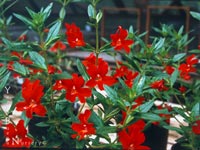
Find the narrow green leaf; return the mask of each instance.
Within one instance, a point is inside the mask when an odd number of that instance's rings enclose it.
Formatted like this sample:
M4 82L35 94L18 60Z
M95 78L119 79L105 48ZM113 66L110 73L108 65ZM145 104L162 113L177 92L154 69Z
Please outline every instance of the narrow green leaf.
M33 24L30 19L27 18L21 15L17 14L14 13L15 18L16 17L27 25L27 26L32 27L33 27Z
M99 11L99 12L96 17L97 24L99 21L100 21L103 15L102 11Z
M179 74L179 71L176 69L172 74L170 78L171 83L170 81L170 84L172 88L173 86L176 81Z
M163 126L165 129L175 131L181 135L183 134L183 130L177 127L171 126Z
M192 49L194 50L190 50L187 52L192 53L200 54L200 50L198 49Z
M108 97L109 97L114 104L116 104L119 98L117 92L113 89L110 87L105 85L104 87Z
M85 80L89 80L89 77L85 69L85 68L79 58L78 60L77 58L76 62L78 70Z
M47 69L45 62L45 60L39 53L32 51L30 52L29 53L30 59L34 62L33 66L34 65L42 69L46 69L45 70Z
M15 62L13 66L14 67L14 71L24 76L27 76L25 75L29 74L29 70L23 65L22 65L17 62Z
M6 49L11 50L20 51L24 51L22 52L27 51L29 51L33 49L28 45L26 43L20 42L16 42L10 41L7 39L3 37L2 36L2 40L5 44L7 46Z
M160 52L162 47L163 47L165 40L164 38L160 38L160 40L156 43L154 47L155 49L154 50L154 54L156 54Z
M136 93L139 95L142 93L144 85L145 85L146 77L147 76L142 76L139 80L137 84L136 82L137 87L136 85Z
M156 114L150 113L142 113L141 115L141 119L142 118L146 120L155 121L162 121L163 119L163 118Z
M9 78L11 73L9 72L7 72L4 76L4 77L0 79L0 93L6 85L7 82Z
M153 106L154 104L154 100L151 100L139 106L139 110L140 112L145 113L149 111Z
M174 56L172 60L174 62L176 62L182 59L186 54L187 53L181 53L174 55Z
M95 125L95 126L100 127L104 126L101 118L94 112L93 111L91 117L90 115L89 121L93 122Z
M40 122L36 124L36 126L41 127L48 127L50 125L48 123L44 122Z
M199 116L200 114L200 102L199 102L197 103L193 106L193 107L191 111L192 116L195 117Z
M48 43L52 43L49 41L51 41L58 37L59 32L61 27L61 23L62 24L60 20L58 20L50 29L46 39L46 46L50 44Z
M53 74L53 79L58 80L60 79L71 78L71 74L67 73L69 72L64 71L64 72L56 74Z
M116 127L112 126L103 126L97 129L97 134L104 135L110 133L115 133L116 131Z
M52 1L44 10L45 11L41 11L45 14L44 18L45 20L50 16L53 5Z
M175 107L173 107L173 109L176 113L180 115L187 120L189 120L189 117L185 114L185 110L181 108Z
M12 98L12 104L8 112L8 114L12 113L15 108L16 103L23 100L22 95L21 97L21 92L20 92L16 94L14 98L13 100Z
M192 11L190 11L190 13L192 16L193 17L198 20L200 21L200 13Z
M95 16L95 11L92 5L90 4L88 7L88 11L87 9L89 18L93 18L94 20Z

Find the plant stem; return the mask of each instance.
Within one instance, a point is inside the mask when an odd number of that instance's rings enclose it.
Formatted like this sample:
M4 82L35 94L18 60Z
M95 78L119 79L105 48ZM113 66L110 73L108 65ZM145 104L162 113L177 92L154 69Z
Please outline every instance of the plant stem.
M81 107L77 115L78 116L79 116L85 106L85 102Z

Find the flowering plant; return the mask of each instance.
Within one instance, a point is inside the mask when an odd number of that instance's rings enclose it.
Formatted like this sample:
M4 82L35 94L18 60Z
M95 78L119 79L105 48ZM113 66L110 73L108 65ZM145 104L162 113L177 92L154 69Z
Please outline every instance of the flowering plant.
M7 148L18 147L50 147L59 148L66 147L70 149L100 148L107 149L136 149L147 150L152 148L145 145L145 136L144 132L149 124L154 124L170 130L174 130L183 135L183 140L191 147L197 147L198 142L193 141L199 137L200 103L198 97L198 91L200 86L200 82L194 80L190 73L200 73L195 67L198 62L197 55L191 54L187 55L183 50L188 43L187 39L187 35L183 35L183 27L177 32L171 27L163 26L161 30L156 29L162 35L159 37L155 37L151 45L147 45L142 39L143 34L137 35L130 26L129 31L120 26L116 29L116 32L110 35L110 39L102 39L105 43L100 46L99 29L99 24L103 15L101 10L96 9L100 0L88 0L88 12L89 20L88 24L95 29L95 46L85 41L83 31L74 23L67 23L63 21L66 15L66 8L72 0L56 0L61 6L58 19L48 25L46 23L51 13L53 2L38 12L37 13L27 7L27 11L30 17L26 17L20 14L14 14L14 16L23 22L28 28L27 32L22 33L18 38L13 40L9 37L7 27L12 22L11 18L5 20L1 12L1 40L0 73L1 79L0 88L1 92L5 86L9 83L16 81L10 78L18 79L22 78L23 82L18 93L15 94L11 106L7 112L1 107L0 115L5 139L2 146ZM188 125L180 128L171 127L169 121L170 117L175 118L177 114L181 115L187 121ZM67 54L69 49L91 52L88 56L82 60L69 58ZM21 119L15 123L12 119L12 115L15 110L21 112ZM26 34L31 31L37 35L38 40L31 41L27 39ZM169 104L173 98L181 105L181 108L177 107L172 108ZM114 59L114 63L112 64L106 61L103 54L111 55ZM178 54L171 54L171 48L178 50ZM194 50L190 52L199 53L199 50ZM4 5L7 2L4 0L0 5ZM75 69L68 64L75 64ZM7 102L3 97L1 103ZM65 33L62 32L64 25ZM155 103L159 100L160 104ZM190 133L194 134L191 138ZM119 60L117 56L121 56Z

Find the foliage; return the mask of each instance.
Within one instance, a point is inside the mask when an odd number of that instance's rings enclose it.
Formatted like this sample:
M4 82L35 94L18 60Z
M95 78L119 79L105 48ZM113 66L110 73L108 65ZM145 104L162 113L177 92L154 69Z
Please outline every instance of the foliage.
M15 93L11 106L7 112L0 106L0 117L2 121L2 126L5 130L4 134L6 139L2 147L31 147L35 148L40 147L54 147L59 148L66 147L70 149L76 148L79 149L91 148L98 149L134 148L141 149L151 149L147 146L144 146L145 136L143 132L148 128L148 124L154 124L165 128L169 130L174 130L183 136L179 141L193 150L200 146L198 141L200 132L200 103L199 96L200 83L197 77L199 74L199 69L197 66L199 61L198 57L200 50L188 50L188 53L184 52L187 46L192 39L188 39L188 35L183 32L183 26L176 32L172 26L162 25L161 29L153 28L161 35L157 37L153 37L153 41L150 45L145 43L142 39L144 34L139 35L132 28L126 29L119 25L117 31L110 35L110 39L104 39L104 45L100 44L102 39L99 36L99 24L102 18L102 11L97 9L98 4L101 0L89 0L85 1L88 5L88 20L87 24L94 28L95 34L95 45L89 43L91 41L85 41L85 36L80 28L74 23L68 23L64 22L67 7L71 3L81 1L65 0L58 0L39 10L39 12L35 12L29 8L26 8L28 17L14 11L14 16L26 25L27 31L22 33L17 39L12 39L8 31L12 22L12 17L5 19L4 12L0 13L0 29L1 41L0 46L1 50L0 61L0 90L3 94L4 89L9 83L16 84L19 79L23 80L20 90ZM52 9L57 1L60 5L59 17L48 25L47 22L51 15ZM75 51L75 50L91 52L82 61L79 57L73 58L68 57L68 51ZM183 117L187 125L181 123L180 128L170 127L170 117L179 121L177 115ZM15 110L21 112L21 118L19 123L14 122L12 116ZM37 35L38 39L33 41L28 39L27 35L30 31ZM102 54L115 58L112 63L106 61ZM172 107L171 102L178 103L180 107ZM199 18L199 13L191 13L195 18ZM2 9L7 0L4 0L0 5ZM7 102L2 96L0 104ZM122 59L116 59L118 55ZM34 132L30 131L33 127ZM10 8L15 2L9 6ZM156 104L159 100L160 104ZM31 123L35 121L35 125Z

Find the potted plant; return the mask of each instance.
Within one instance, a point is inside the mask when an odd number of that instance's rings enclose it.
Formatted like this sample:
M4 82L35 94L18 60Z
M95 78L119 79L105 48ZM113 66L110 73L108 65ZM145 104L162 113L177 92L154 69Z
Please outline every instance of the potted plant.
M82 30L74 23L64 22L66 14L66 9L71 2L79 2L70 0L57 0L36 12L26 7L29 18L15 12L13 16L22 21L27 27L27 31L22 33L17 39L11 39L7 32L8 26L13 24L11 18L1 20L2 26L1 39L0 74L1 78L0 89L1 91L9 82L11 78L23 80L22 84L18 93L14 95L11 106L7 112L1 106L0 115L4 132L5 141L1 147L8 148L20 148L24 147L43 148L93 149L135 149L148 150L152 147L145 144L145 133L151 125L159 126L168 130L174 130L180 133L185 133L185 127L177 128L171 127L169 121L171 117L176 118L177 114L181 115L192 124L189 125L190 129L198 134L199 129L199 104L198 95L187 105L188 101L180 102L178 98L183 97L189 100L190 96L186 92L194 92L198 94L199 82L195 82L191 85L191 77L190 73L199 73L199 69L195 68L198 63L198 59L197 55L184 53L184 48L188 43L187 38L187 34L183 35L183 27L177 32L172 28L173 32L169 32L172 37L179 41L178 46L178 53L171 54L171 48L172 44L168 42L169 37L165 33L165 37L153 37L153 42L150 46L142 40L144 34L139 35L132 28L126 29L119 25L114 33L110 35L110 39L99 38L99 24L103 15L101 10L96 8L100 0L89 0L85 2L88 4L88 15L89 19L88 24L95 30L95 45L91 44L85 40ZM59 17L49 24L46 23L51 13L53 6L56 2L60 4L60 8ZM82 59L78 58L68 58L68 49L89 52L89 55ZM172 97L175 97L183 108L172 108L170 104ZM12 115L15 110L21 113L21 118L16 122L13 121ZM29 40L27 36L29 32L33 33L37 36L38 40ZM103 54L106 54L114 59L112 64L106 61ZM186 141L195 148L195 142L188 140ZM31 132L33 122L37 129L34 128L35 132ZM2 8L7 1L5 0L0 4ZM2 99L0 103L7 103L6 99ZM189 119L190 112L194 120ZM100 46L101 40L104 40L104 44ZM189 51L199 53L199 50ZM4 19L4 11L1 15ZM163 28L171 30L171 28L163 27ZM184 139L185 142L185 134L182 134ZM119 54L121 59L117 59ZM188 87L185 91L186 83ZM164 32L160 29L160 33Z

